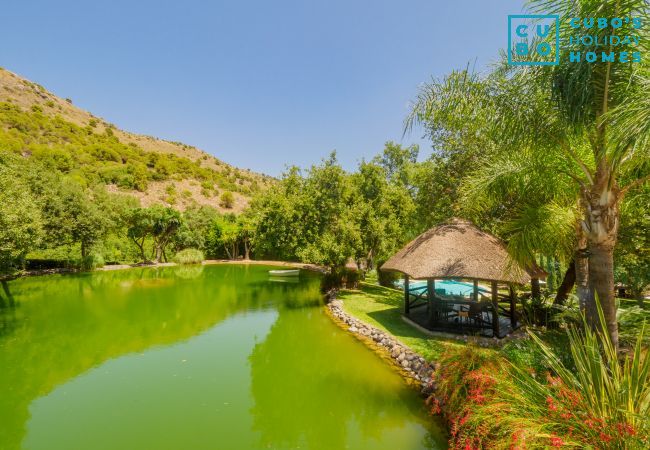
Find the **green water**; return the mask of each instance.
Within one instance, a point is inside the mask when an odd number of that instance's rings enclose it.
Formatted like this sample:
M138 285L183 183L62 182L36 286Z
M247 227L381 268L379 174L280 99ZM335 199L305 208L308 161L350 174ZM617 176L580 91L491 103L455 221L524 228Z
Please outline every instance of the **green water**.
M6 285L17 306L0 309L0 449L357 449L417 449L446 448L443 432L426 413L421 400L384 362L349 335L337 328L323 311L318 290L319 278L305 273L297 284L270 280L265 266L208 266L135 269L90 274L29 278L12 281ZM6 303L7 293L0 289Z

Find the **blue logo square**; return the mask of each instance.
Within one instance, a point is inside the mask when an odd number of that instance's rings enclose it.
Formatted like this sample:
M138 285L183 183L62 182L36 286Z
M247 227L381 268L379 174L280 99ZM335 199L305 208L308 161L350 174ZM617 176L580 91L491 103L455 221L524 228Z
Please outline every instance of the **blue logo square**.
M527 65L532 66L559 65L560 53L560 37L559 32L560 24L559 15L508 15L508 64L513 65Z

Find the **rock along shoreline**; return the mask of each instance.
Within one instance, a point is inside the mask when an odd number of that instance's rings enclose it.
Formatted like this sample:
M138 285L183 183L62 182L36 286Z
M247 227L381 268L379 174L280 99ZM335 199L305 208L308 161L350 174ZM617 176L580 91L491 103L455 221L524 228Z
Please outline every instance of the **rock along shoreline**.
M414 352L408 347L400 342L394 337L388 333L371 326L364 322L351 316L343 310L343 300L335 299L326 304L326 309L330 317L342 328L352 334L367 345L385 359L389 360L398 370L408 383L419 388L422 395L427 396L435 390L431 380L437 367L427 361L420 355Z

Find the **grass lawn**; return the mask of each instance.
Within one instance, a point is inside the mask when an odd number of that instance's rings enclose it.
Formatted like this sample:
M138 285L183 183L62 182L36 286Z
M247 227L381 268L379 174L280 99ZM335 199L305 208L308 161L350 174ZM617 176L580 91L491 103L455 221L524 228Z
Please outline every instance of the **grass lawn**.
M340 292L338 298L344 301L343 309L349 314L379 329L387 331L413 350L429 360L436 360L445 349L465 345L463 341L430 336L420 331L402 320L403 293L400 291L373 284L369 278L367 282L361 282L359 290L344 290Z

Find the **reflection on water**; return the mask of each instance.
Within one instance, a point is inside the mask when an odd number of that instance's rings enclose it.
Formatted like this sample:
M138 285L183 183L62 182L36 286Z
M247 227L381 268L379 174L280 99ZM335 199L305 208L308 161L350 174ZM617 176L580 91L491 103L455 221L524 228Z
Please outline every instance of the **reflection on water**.
M224 265L137 269L70 276L52 276L17 280L8 284L17 305L0 311L0 442L3 448L329 448L442 448L444 440L422 409L421 401L375 356L331 323L319 307L318 278L305 273L297 284L272 282L265 267Z

